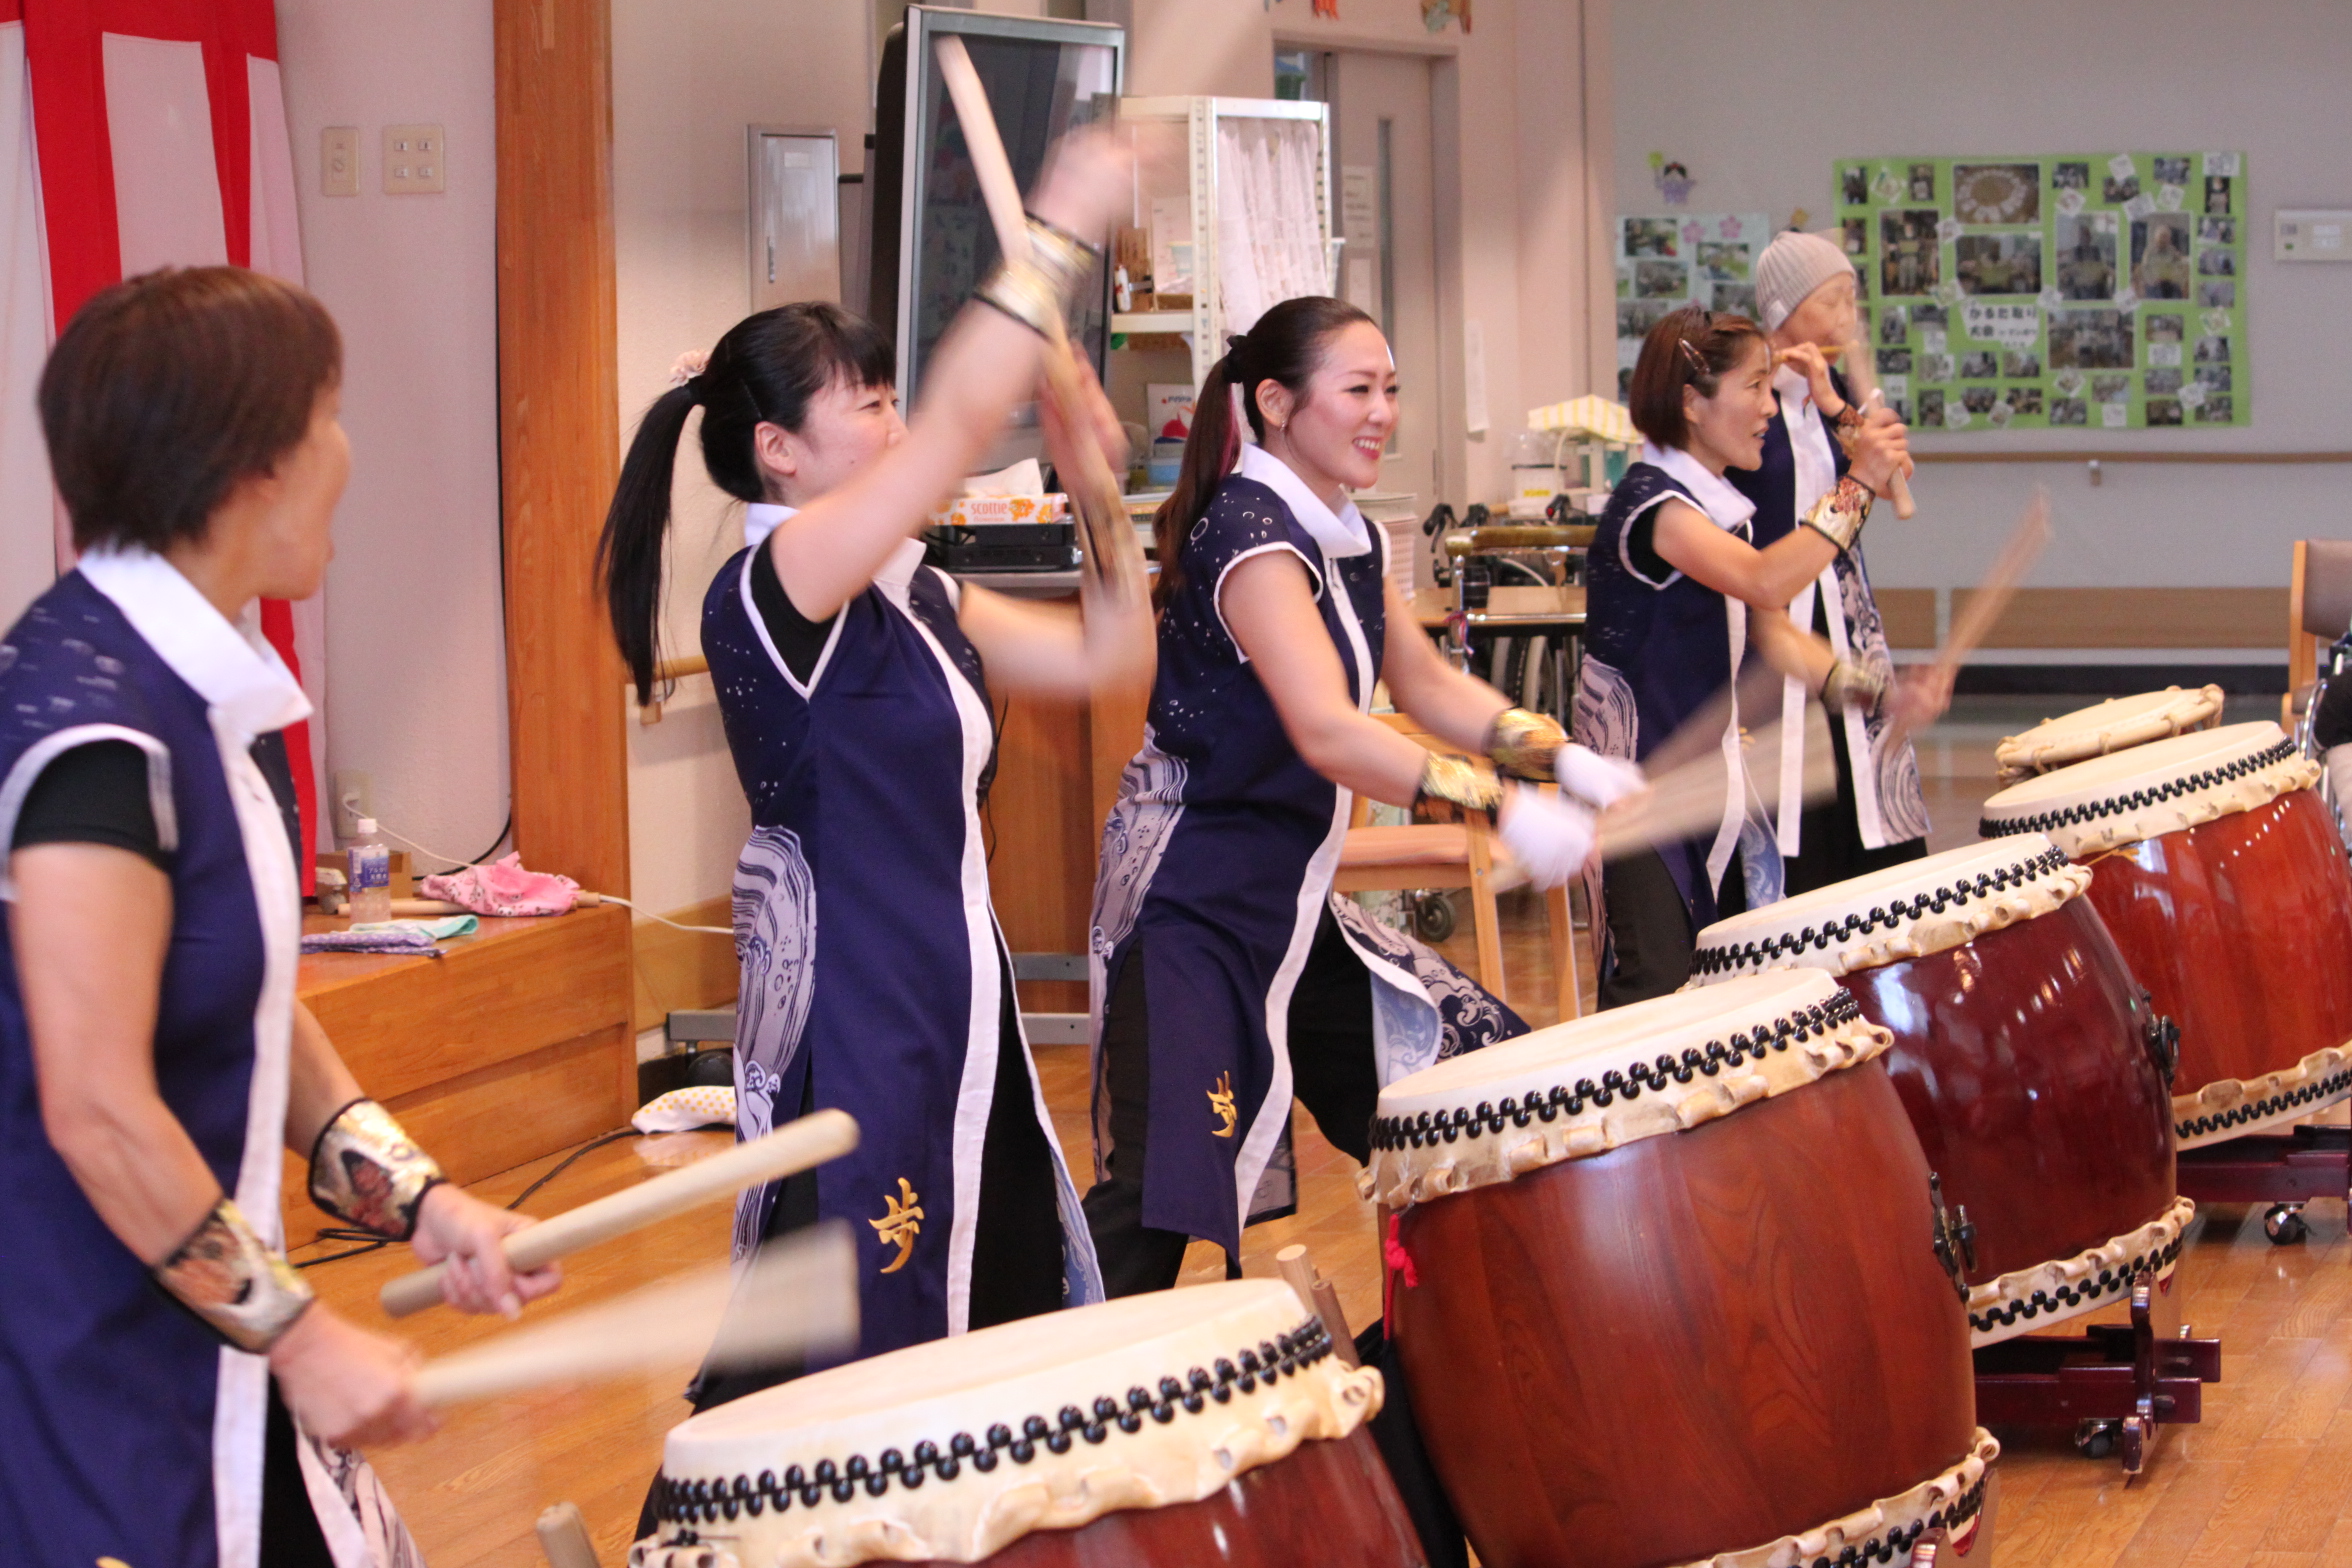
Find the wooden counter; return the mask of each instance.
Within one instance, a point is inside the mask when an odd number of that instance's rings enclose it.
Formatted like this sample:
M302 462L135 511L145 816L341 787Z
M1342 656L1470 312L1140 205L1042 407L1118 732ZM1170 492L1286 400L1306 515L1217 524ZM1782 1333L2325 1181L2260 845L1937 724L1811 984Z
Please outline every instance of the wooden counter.
M548 918L484 919L477 934L443 943L444 958L336 953L303 956L297 992L317 1016L365 1091L382 1101L456 1182L472 1182L625 1124L636 1104L627 911L604 905ZM306 1197L307 1162L288 1155L284 1206L291 1245L307 1240L329 1221ZM306 930L340 930L346 921L312 916Z

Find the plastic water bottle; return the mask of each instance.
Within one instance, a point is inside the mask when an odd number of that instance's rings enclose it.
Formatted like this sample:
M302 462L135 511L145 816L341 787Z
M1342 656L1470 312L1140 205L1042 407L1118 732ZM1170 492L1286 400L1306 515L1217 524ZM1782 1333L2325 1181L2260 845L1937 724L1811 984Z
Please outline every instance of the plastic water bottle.
M387 922L391 917L390 871L390 851L380 835L377 820L363 817L356 822L358 837L347 846L347 871L351 918L354 924Z

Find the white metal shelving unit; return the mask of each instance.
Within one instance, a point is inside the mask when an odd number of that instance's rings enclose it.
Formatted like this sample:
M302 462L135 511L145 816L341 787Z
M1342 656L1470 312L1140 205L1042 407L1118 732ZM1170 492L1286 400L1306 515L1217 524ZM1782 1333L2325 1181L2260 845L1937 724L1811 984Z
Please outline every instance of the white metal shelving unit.
M1334 229L1331 136L1328 106L1318 102L1186 96L1124 98L1119 106L1122 122L1177 122L1185 125L1195 283L1191 310L1113 313L1110 325L1113 334L1182 333L1189 336L1193 385L1200 386L1222 350L1226 328L1219 255L1218 129L1221 122L1239 120L1311 121L1319 128L1319 155L1316 162L1315 201L1327 275L1334 262Z

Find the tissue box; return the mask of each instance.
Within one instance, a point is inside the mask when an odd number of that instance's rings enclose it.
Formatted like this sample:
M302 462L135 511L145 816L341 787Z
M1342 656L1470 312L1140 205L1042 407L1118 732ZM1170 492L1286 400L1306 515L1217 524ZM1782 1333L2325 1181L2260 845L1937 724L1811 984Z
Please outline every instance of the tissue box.
M1011 525L1040 525L1066 522L1069 512L1068 497L1062 493L1022 496L960 496L929 514L929 528L968 528Z

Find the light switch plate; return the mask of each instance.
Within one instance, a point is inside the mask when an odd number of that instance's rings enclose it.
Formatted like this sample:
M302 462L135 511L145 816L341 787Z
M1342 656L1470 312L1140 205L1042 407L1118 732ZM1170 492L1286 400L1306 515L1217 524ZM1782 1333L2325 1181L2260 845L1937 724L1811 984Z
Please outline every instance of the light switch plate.
M321 192L330 197L356 197L359 193L359 128L354 126L327 126L321 131Z
M2274 214L2274 260L2287 262L2352 261L2352 210L2278 209Z
M385 194L411 194L440 193L445 190L445 141L441 124L402 124L383 127L383 173Z

